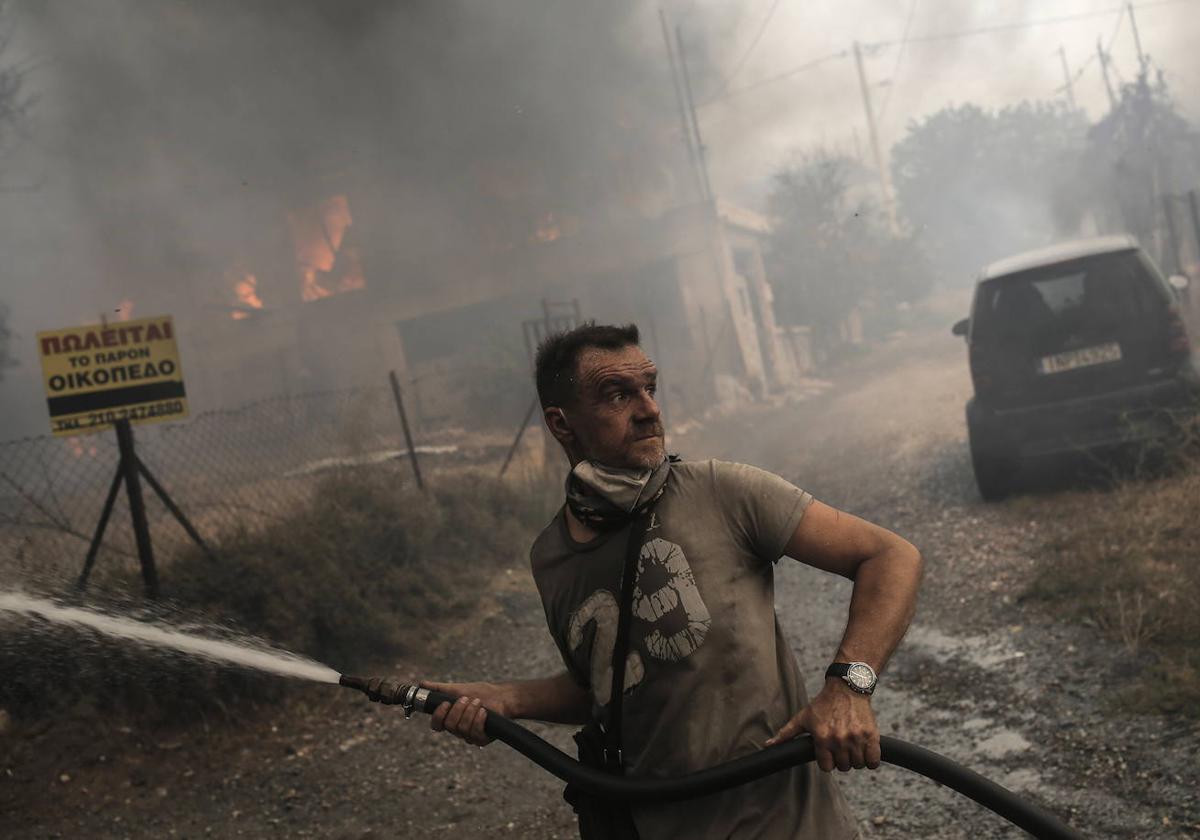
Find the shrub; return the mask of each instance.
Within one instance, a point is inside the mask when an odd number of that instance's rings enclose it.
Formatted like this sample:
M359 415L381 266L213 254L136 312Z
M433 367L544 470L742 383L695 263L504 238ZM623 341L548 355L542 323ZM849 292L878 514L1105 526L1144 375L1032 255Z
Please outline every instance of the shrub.
M1111 491L1082 493L1075 500L1079 512L1067 510L1061 520L1070 523L1052 545L1033 582L1031 594L1093 624L1120 645L1128 656L1149 662L1138 685L1123 696L1143 708L1200 714L1200 522L1195 515L1196 499L1200 497L1200 461L1189 446L1175 451L1171 468L1155 476L1118 479Z
M383 471L338 472L321 483L311 502L288 518L255 532L227 535L211 560L197 549L185 553L164 574L164 594L184 606L233 623L282 646L345 668L403 650L406 627L462 613L476 602L497 566L519 563L538 524L533 509L517 492L485 476L469 475L438 484L429 494L397 487Z
M335 473L320 483L310 500L282 519L260 529L225 534L215 542L213 558L194 547L164 561L160 576L164 600L148 612L175 623L199 624L206 635L233 631L250 634L348 671L402 651L415 638L428 640L437 621L462 614L478 601L498 568L521 563L546 510L542 494L524 492L481 475L442 476L428 494L400 487L388 469L376 468ZM51 632L36 627L7 635L0 647L0 706L20 715L42 714L71 703L103 711L137 712L139 716L183 718L193 714L224 710L230 704L278 697L282 682L174 657L153 655L100 636ZM124 589L139 593L141 581L130 571ZM105 608L128 614L131 602L119 600Z

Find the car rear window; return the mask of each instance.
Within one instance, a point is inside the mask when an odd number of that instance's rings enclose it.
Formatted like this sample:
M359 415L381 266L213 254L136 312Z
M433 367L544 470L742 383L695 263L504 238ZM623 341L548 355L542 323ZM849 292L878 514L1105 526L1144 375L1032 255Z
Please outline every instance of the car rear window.
M990 279L981 284L977 293L972 329L975 337L1002 336L1056 328L1071 329L1083 321L1094 323L1120 320L1161 310L1165 302L1148 270L1134 251L1094 256Z

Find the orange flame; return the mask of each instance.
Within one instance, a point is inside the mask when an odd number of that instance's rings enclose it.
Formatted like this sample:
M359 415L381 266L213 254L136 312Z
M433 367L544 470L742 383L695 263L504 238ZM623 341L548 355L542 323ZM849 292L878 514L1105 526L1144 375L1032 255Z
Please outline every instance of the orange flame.
M118 305L115 310L116 320L122 322L130 320L133 312L134 304L132 300L128 299L123 299Z
M538 219L533 234L528 238L532 244L542 244L556 241L562 234L562 230L556 217L553 212L548 212Z
M234 284L233 291L239 305L252 309L263 309L263 303L257 292L257 279L254 274L247 272ZM250 317L251 313L243 309L236 309L231 312L231 317L235 320L240 320Z
M353 223L346 195L337 195L300 210L287 213L292 232L296 259L300 275L302 301L313 301L347 291L364 288L366 283L357 251L350 244L343 248L347 233Z
M71 451L72 456L77 459L86 456L95 458L98 450L94 443L85 446L80 437L70 437L66 439L68 447Z

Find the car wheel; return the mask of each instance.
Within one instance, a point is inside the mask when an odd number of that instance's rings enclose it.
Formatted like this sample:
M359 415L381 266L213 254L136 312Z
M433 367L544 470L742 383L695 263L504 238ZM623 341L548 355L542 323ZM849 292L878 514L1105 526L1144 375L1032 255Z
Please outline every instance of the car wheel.
M1019 459L1003 452L996 441L990 440L973 420L972 405L967 410L968 437L973 470L977 487L983 500L989 502L1002 500L1013 491L1015 475L1019 467Z
M976 484L982 499L988 502L999 501L1006 497L1013 489L1013 475L1017 467L1016 460L977 452L972 445L972 463Z

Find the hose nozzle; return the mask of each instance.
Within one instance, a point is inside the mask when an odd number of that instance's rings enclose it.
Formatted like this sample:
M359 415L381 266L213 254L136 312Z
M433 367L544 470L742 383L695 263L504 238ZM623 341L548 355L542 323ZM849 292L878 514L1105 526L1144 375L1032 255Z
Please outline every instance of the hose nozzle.
M407 720L414 711L431 712L428 703L431 694L430 690L416 685L401 683L390 678L374 677L370 678L342 675L339 680L340 685L362 691L373 702L377 702L387 705L401 705Z

